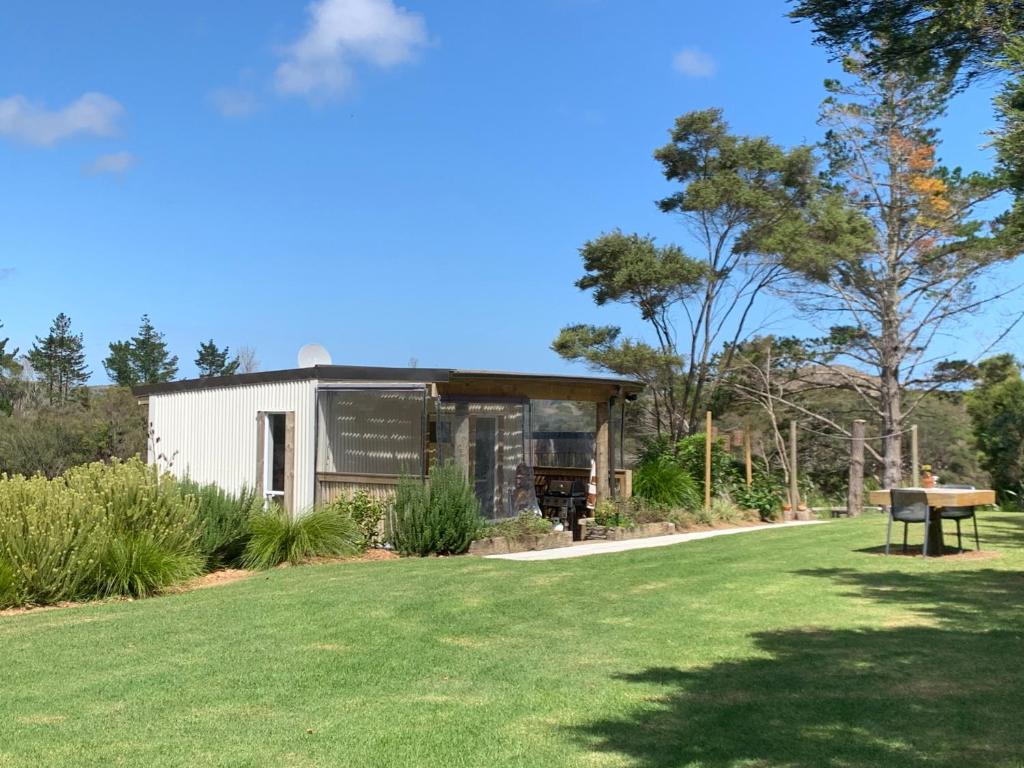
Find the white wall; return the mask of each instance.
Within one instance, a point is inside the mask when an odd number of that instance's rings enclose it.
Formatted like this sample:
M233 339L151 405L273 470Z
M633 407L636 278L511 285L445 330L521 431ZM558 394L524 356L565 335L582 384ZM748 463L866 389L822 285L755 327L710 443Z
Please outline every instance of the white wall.
M172 470L179 477L187 476L201 483L213 482L228 490L237 493L244 485L252 488L256 486L257 413L261 411L295 411L295 466L294 509L300 513L313 505L314 497L315 396L317 381L298 381L259 384L150 395L149 400L149 417L155 437L160 438L156 451L174 459ZM157 459L153 454L149 456L151 463Z

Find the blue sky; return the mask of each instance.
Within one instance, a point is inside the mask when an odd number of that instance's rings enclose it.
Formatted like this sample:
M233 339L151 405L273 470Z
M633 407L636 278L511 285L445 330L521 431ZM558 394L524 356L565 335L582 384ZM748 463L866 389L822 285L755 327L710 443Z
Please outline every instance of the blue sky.
M822 79L837 73L804 26L788 22L783 1L733 0L712 3L596 0L322 0L318 3L217 0L54 2L8 0L0 11L0 322L23 350L63 310L84 335L94 383L102 382L107 342L131 336L147 312L190 377L197 344L211 336L221 344L254 346L264 370L291 367L303 342L322 342L340 364L441 366L554 372L574 370L547 349L560 327L571 322L619 323L633 335L644 331L628 308L599 307L572 285L581 270L576 249L587 239L617 226L687 245L686 230L652 203L670 190L651 157L677 114L719 105L736 131L771 136L786 145L816 140ZM946 162L982 169L989 163L982 132L993 124L988 92L980 88L957 100L944 127ZM778 333L807 330L776 303L766 308ZM982 338L985 323L962 331L965 339Z

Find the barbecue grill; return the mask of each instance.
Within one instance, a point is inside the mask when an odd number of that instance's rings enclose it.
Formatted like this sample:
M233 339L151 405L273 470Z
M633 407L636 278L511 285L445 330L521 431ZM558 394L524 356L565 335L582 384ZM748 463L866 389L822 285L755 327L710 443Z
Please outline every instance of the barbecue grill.
M582 480L550 480L542 500L542 509L547 516L560 518L573 533L574 538L578 537L577 520L585 516L586 498L586 487Z

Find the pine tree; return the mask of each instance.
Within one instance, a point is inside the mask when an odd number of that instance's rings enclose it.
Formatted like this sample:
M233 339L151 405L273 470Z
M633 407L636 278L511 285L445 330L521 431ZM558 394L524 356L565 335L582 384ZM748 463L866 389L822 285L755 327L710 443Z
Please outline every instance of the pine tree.
M18 386L18 378L22 371L22 367L17 360L19 349L15 348L8 350L9 337L0 338L0 413L10 415L16 398Z
M236 357L229 361L229 347L218 348L212 338L207 342L201 343L197 351L197 356L195 363L199 371L199 378L205 378L234 375L238 370L241 361Z
M85 385L90 375L85 363L85 355L83 349L83 335L70 333L71 319L61 312L53 322L47 336L43 338L37 337L27 356L29 361L40 380L46 383L50 404L66 403L73 391Z
M161 383L173 380L177 374L178 357L169 355L162 333L157 332L147 315L142 315L138 334L127 341L116 341L109 344L110 354L104 361L104 366L111 379L120 386Z

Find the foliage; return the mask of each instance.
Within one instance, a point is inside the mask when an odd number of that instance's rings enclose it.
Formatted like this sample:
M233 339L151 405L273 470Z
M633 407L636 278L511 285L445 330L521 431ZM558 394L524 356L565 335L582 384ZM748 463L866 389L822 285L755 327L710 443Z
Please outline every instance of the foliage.
M350 517L356 524L360 531L362 548L371 547L378 547L382 545L382 524L387 508L387 503L383 500L372 497L365 491L360 490L349 496L343 496L334 501L330 506L338 510L340 514Z
M784 490L777 485L765 480L754 482L749 487L744 484L737 484L732 491L732 497L739 507L756 511L762 520L771 520L776 518L781 511L782 501Z
M679 463L676 457L666 453L657 453L646 457L638 463L633 476L633 491L635 495L652 503L689 508L695 508L701 504L701 492L700 487L690 474Z
M96 597L121 596L142 597L153 594L169 586L184 582L198 575L203 571L204 559L196 550L177 550L166 546L147 534L127 533L113 538L102 553L99 560L96 589Z
M168 353L163 334L156 331L147 315L142 315L138 334L127 341L115 341L109 345L110 353L103 363L108 374L113 381L120 386L130 387L142 384L153 384L173 380L178 372L178 358Z
M145 595L195 574L202 562L196 547L196 500L182 492L176 481L135 459L126 462L96 463L75 467L57 479L0 476L0 559L9 575L8 599L13 605L40 604L116 594Z
M18 378L22 371L22 367L17 360L19 348L8 349L7 345L10 341L8 337L0 338L0 415L12 413L18 389ZM0 322L0 328L4 327Z
M239 358L229 359L230 352L229 347L219 348L211 338L208 342L201 343L197 351L195 362L200 378L206 378L233 375L238 371L240 364Z
M593 516L596 524L603 526L629 528L635 527L637 523L630 513L631 509L628 505L617 503L611 500L603 500L595 506Z
M995 488L1001 499L1012 498L1024 490L1024 386L1018 361L1012 355L1004 354L983 361L979 366L979 380L967 399L967 408L973 425L975 442L982 456L982 464L990 474Z
M267 569L285 562L296 564L314 557L342 556L359 552L361 537L358 527L352 519L331 506L318 507L301 516L294 517L280 505L275 504L249 517L248 538L242 557L242 563L248 568Z
M482 523L477 499L461 468L452 461L432 466L428 486L414 479L403 479L398 486L390 520L389 532L392 543L399 552L410 555L447 554L460 554L465 552L478 533Z
M476 534L475 539L481 539L503 537L516 540L520 540L535 536L544 535L551 532L553 525L551 521L537 515L530 511L522 511L515 518L485 523Z
M803 307L842 319L820 343L814 359L841 384L859 395L883 428L883 484L898 486L902 471L901 433L919 398L950 383L950 366L935 370L931 340L1005 292L1003 288L987 294L977 289L984 275L1020 254L1023 233L1004 227L999 218L985 221L986 207L1006 186L999 176L945 169L937 162L938 136L935 124L943 113L952 88L946 78L931 79L904 72L877 72L867 65L865 54L846 58L847 81L829 80L821 120L829 129L823 146L828 161L827 188L808 208L807 220L776 248L781 263L800 277ZM840 361L859 363L867 372L852 371Z
M252 489L244 488L239 494L232 494L213 484L200 484L186 479L180 483L183 492L195 498L197 503L198 550L206 560L208 569L238 564L247 544L249 529L249 519L263 510L264 504L261 496Z
M66 402L74 391L84 386L90 375L86 365L82 334L73 334L70 329L71 319L61 312L54 320L46 337L42 338L37 337L27 356L28 360L39 379L45 383L50 404L60 404Z
M733 135L718 109L687 113L676 120L669 143L654 152L666 179L679 185L677 191L657 203L663 212L681 215L700 245L699 255L687 255L678 245L657 245L653 238L614 230L584 244L580 251L584 273L575 285L591 292L598 306L611 302L633 305L654 334L655 344L622 337L616 326L571 325L563 329L551 347L564 358L586 362L592 367L637 377L648 385L644 401L648 431L675 439L696 429L698 414L718 385L712 352L723 342L726 327L732 341L741 337L752 304L783 272L758 256L792 224L815 182L810 149L803 147L787 152L766 139ZM677 337L676 325L686 329Z
M108 461L115 458L126 459L144 452L146 447L146 429L144 415L130 391L117 387L91 392L87 400L74 400L61 405L45 405L35 410L8 416L0 415L0 472L29 475L40 473L48 477L55 477L74 466L95 461Z
M791 0L795 6L790 15L795 19L810 21L814 27L816 43L827 48L838 57L858 48L870 50L869 63L873 68L949 76L960 73L968 80L994 72L1006 55L1005 46L1014 38L1024 35L1024 15L1017 0ZM878 40L886 40L885 47L873 47Z
M701 499L704 492L705 464L706 452L705 433L697 433L679 441L675 448L676 459L681 467L696 481ZM740 474L734 459L721 438L712 439L711 467L712 489L713 495L730 491L738 482Z

